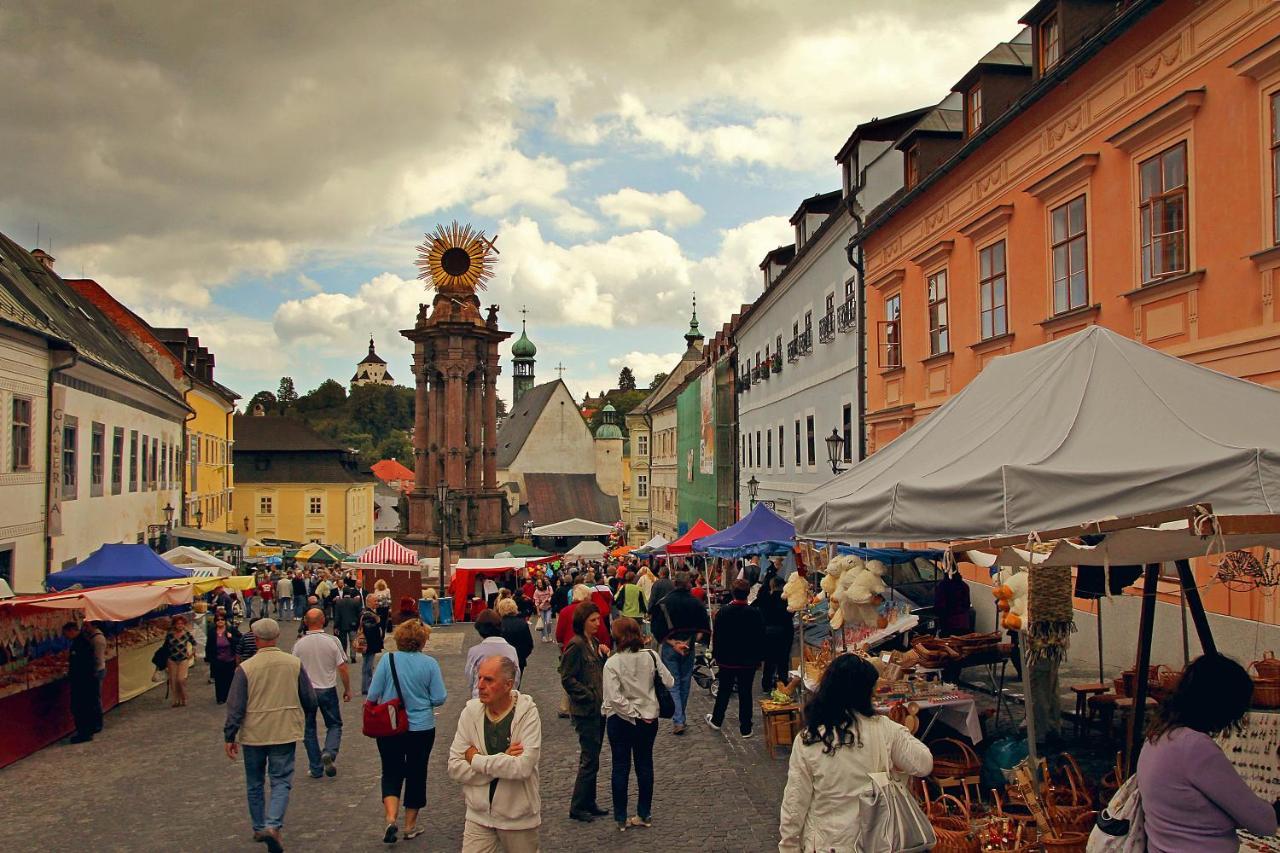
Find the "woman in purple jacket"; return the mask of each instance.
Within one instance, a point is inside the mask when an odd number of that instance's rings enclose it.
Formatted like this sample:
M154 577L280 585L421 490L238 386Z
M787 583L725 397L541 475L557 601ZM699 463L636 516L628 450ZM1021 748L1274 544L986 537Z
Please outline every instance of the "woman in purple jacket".
M1245 669L1229 658L1208 653L1189 664L1176 690L1163 703L1139 759L1137 773L1142 802L1149 853L1219 853L1236 853L1239 847L1235 829L1242 828L1262 837L1276 833L1280 802L1269 803L1252 793L1213 738L1219 733L1240 726L1251 700L1254 685Z

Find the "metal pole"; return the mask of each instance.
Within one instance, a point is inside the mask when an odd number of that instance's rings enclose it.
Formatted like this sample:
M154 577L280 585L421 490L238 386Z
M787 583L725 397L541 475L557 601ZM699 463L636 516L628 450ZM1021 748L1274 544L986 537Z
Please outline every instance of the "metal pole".
M1103 650L1103 627L1102 606L1105 596L1097 599L1096 616L1098 659L1099 684L1105 684Z
M1157 587L1160 571L1160 563L1145 564L1144 573L1143 597L1141 605L1133 703L1129 724L1129 750L1126 763L1129 768L1135 768L1142 742L1148 689L1148 675L1153 634Z
M1203 604L1188 559L1175 561L1187 605L1200 642L1202 654L1216 654L1216 646Z
M1028 764L1033 782L1037 781L1039 766L1039 759L1037 749L1035 706L1031 684L1031 672L1027 664L1024 649L1025 644L1021 635L1016 647L1019 657L1019 665L1022 673L1024 706L1024 716L1026 724L1028 747Z

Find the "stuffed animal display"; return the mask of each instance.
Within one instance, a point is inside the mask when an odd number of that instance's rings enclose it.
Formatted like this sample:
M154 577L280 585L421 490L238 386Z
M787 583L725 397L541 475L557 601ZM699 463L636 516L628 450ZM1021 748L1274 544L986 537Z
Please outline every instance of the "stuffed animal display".
M803 610L809 602L809 587L804 577L797 571L790 576L783 587L782 594L787 604L788 611L794 613Z
M997 607L1004 614L1001 621L1002 627L1009 630L1021 631L1027 622L1028 586L1029 576L1028 572L1016 572L1007 568L1001 570L997 576L998 585L993 589L993 594L997 600Z
M887 589L882 579L888 568L884 563L875 560L865 561L852 555L837 557L830 562L822 585L831 602L830 627L838 630L846 625L874 627L879 619L878 605L883 601L880 596Z

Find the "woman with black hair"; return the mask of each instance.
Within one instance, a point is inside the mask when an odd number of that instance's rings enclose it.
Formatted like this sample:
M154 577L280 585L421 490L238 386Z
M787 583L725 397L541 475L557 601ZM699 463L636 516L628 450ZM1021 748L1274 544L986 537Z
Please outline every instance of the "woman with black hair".
M1199 657L1187 667L1176 689L1162 704L1139 757L1137 773L1149 853L1171 853L1194 850L1200 853L1235 852L1239 847L1235 829L1242 828L1262 837L1276 833L1280 802L1269 804L1251 791L1213 738L1224 731L1240 728L1253 696L1253 681L1239 663L1216 653Z
M862 829L861 796L871 784L869 774L895 770L919 777L930 774L934 761L928 748L900 725L876 713L872 700L878 673L868 661L852 653L834 659L805 708L805 727L794 741L781 808L780 852L847 849Z

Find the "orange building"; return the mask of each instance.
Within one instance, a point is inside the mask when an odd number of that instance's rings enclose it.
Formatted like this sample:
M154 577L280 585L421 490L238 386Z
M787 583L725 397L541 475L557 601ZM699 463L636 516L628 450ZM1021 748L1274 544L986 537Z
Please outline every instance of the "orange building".
M1119 3L1097 0L1042 0L1024 17L1025 33L992 51L895 145L904 153L904 189L868 215L859 238L865 262L868 367L865 427L871 453L941 406L996 356L1038 345L1096 323L1221 372L1280 387L1280 326L1274 302L1280 258L1280 3L1257 0L1177 0ZM1205 603L1218 612L1276 622L1272 604L1214 586Z

